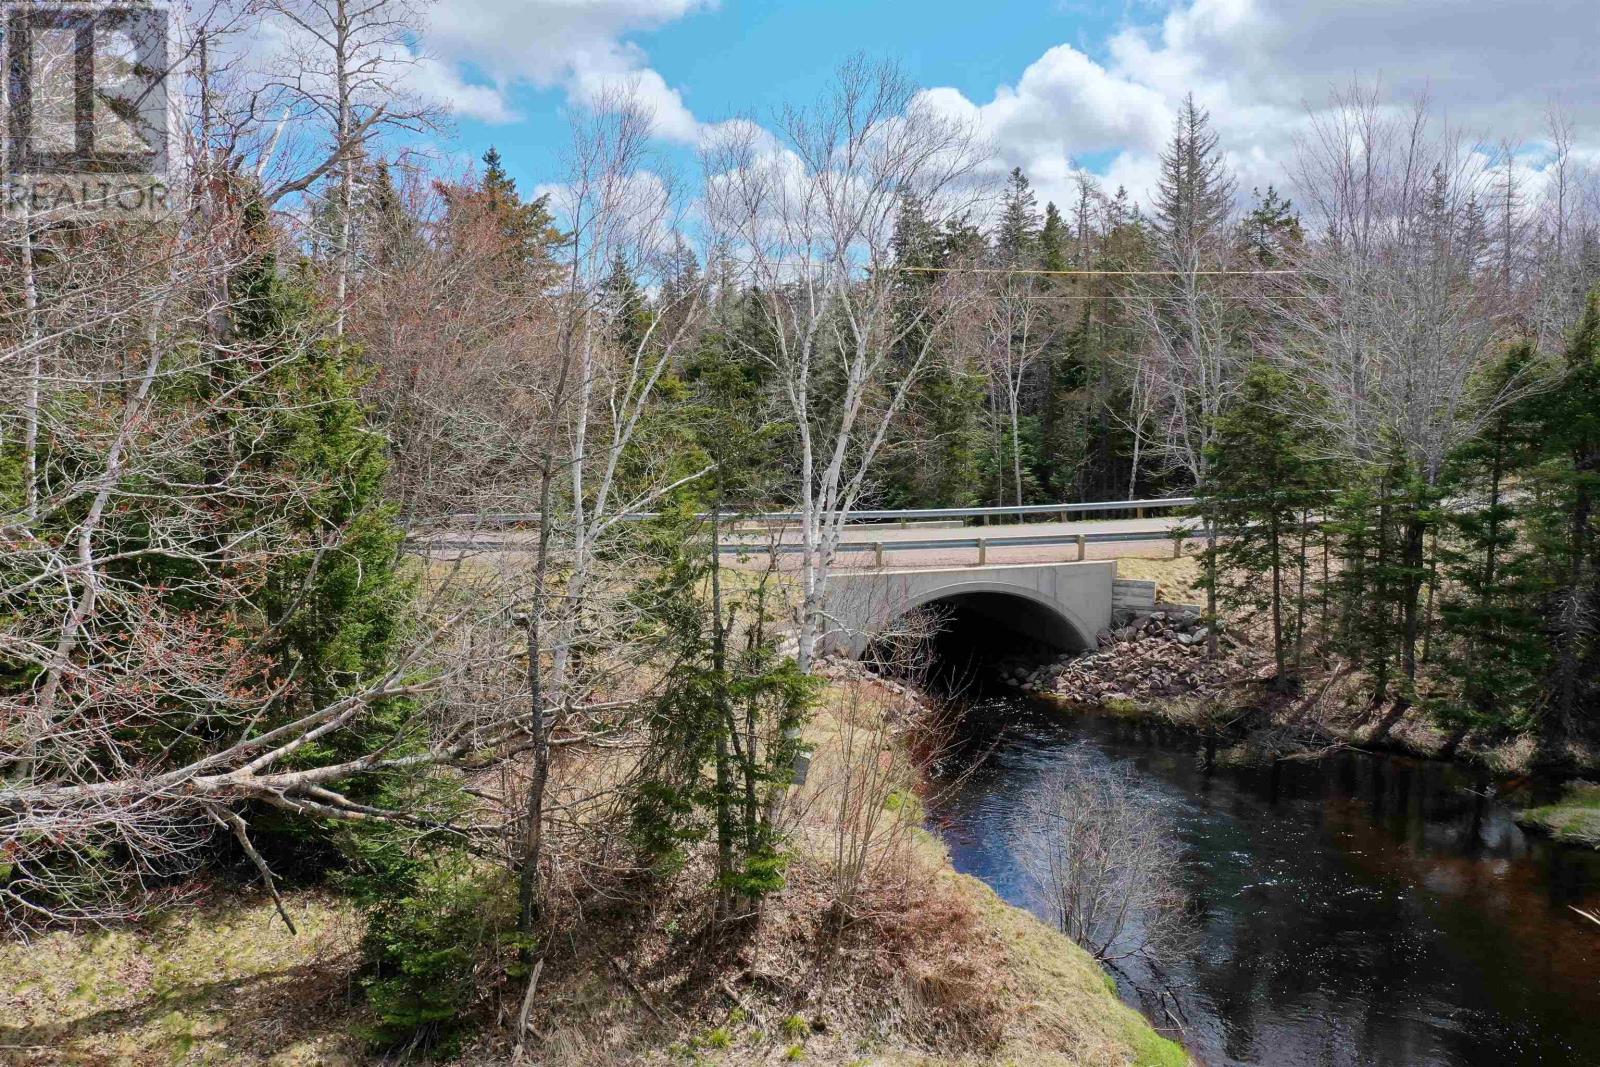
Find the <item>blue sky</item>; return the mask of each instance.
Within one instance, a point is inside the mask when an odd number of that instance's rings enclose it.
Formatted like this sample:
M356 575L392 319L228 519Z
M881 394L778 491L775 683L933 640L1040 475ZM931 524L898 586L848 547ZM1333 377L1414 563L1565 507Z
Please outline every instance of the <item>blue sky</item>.
M833 70L857 51L896 62L920 86L952 86L971 99L987 100L1039 56L1042 42L1071 43L1093 57L1122 19L1119 14L1027 0L992 0L978 5L960 0L895 0L879 3L844 0L725 0L718 8L698 11L665 26L628 34L623 40L641 49L651 67L682 93L685 104L706 122L748 112L760 121L788 103L812 100L824 89ZM455 123L456 147L476 160L491 144L497 146L518 186L529 190L559 177L558 151L567 136L567 94L560 88L516 87L508 97L519 119L499 124L459 117ZM668 146L667 154L681 166L692 166L692 151Z
M423 43L436 59L435 88L458 108L453 137L440 147L458 160L475 159L493 142L525 191L559 179L567 109L620 79L640 81L656 108L661 148L680 168L693 168L694 144L706 125L740 113L763 119L783 104L814 100L840 62L855 52L897 61L943 111L974 122L995 148L995 168L1024 167L1044 198L1067 199L1073 167L1082 166L1141 198L1149 188L1174 109L1187 91L1210 109L1242 188L1284 182L1295 139L1326 108L1330 91L1359 78L1399 104L1426 90L1443 117L1490 141L1506 136L1538 154L1551 101L1558 101L1573 125L1581 158L1600 156L1600 20L1593 0L1540 0L1538 20L1508 0L1012 0L788 0L436 0Z

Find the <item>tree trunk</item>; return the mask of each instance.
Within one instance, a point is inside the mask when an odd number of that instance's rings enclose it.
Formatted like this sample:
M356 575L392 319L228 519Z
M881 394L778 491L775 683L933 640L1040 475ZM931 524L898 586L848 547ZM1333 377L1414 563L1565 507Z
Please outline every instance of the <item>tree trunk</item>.
M731 914L734 840L728 725L732 720L732 709L729 703L726 644L720 577L720 498L712 505L710 557L712 604L712 663L717 705L715 756L717 857L717 917L725 920Z
M1276 673L1275 688L1282 690L1287 687L1286 653L1282 622L1282 565L1280 515L1275 505L1270 511L1269 530L1271 561L1271 595L1273 643Z
M548 782L549 754L548 725L545 720L542 666L541 625L548 571L548 561L552 530L551 511L554 464L548 450L543 457L540 475L540 528L535 569L533 598L525 620L528 658L526 676L530 699L530 725L532 766L524 815L523 840L518 893L519 910L518 931L525 938L531 937L542 914L542 901L538 883L542 844L543 803Z

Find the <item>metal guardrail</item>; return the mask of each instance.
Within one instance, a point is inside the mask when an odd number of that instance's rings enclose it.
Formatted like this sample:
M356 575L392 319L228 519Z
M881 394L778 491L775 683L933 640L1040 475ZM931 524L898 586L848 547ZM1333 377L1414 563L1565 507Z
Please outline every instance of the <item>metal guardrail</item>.
M963 508L887 509L852 510L846 515L849 521L907 521L931 519L980 518L1008 516L1055 515L1091 514L1112 511L1131 511L1160 510L1194 505L1197 501L1192 496L1134 500ZM422 522L426 526L447 526L453 524L469 526L512 526L538 523L540 513L457 513ZM791 511L748 514L724 513L724 519L737 522L794 522L802 518L802 513ZM660 512L633 512L622 515L625 521L647 521L662 516Z
M937 539L876 541L841 541L835 548L836 552L874 552L876 566L882 566L886 555L893 552L953 549L976 549L978 566L986 563L988 549L1024 547L1076 546L1078 560L1084 560L1088 544L1173 541L1175 548L1184 542L1206 538L1205 529L1198 527L1176 527L1167 531L1126 531L1080 534L1008 535ZM724 543L718 546L720 553L726 555L753 555L764 552L796 553L804 551L804 546L796 544Z
M874 552L876 565L881 566L889 553L959 549L976 549L979 565L986 564L988 549L1026 547L1076 546L1078 560L1085 559L1086 545L1108 543L1143 543L1173 541L1175 548L1181 543L1205 538L1205 529L1198 527L1176 527L1170 530L1125 531L1078 534L1004 535L955 538L880 541L862 540L841 541L835 548L836 553ZM748 540L721 543L718 547L722 555L748 556L777 553L792 554L805 551L802 544L765 542ZM427 546L433 549L514 552L532 550L533 544L454 539L428 541Z

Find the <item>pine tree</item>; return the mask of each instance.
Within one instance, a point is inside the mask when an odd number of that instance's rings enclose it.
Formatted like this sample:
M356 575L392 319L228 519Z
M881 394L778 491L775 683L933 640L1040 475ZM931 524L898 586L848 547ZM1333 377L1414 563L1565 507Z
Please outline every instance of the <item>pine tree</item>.
M558 271L553 252L566 238L555 226L546 195L525 202L505 170L499 152L491 146L484 156L485 172L477 186L441 186L448 209L446 232L451 240L470 242L490 241L507 287L521 292L554 282Z
M1280 196L1270 183L1265 195L1253 189L1255 204L1243 221L1241 233L1245 254L1260 267L1270 269L1281 265L1304 245L1304 236L1299 217L1293 210L1292 202Z
M716 843L718 918L731 918L737 906L781 887L785 857L768 798L789 781L798 744L798 728L813 696L812 680L800 673L792 658L779 655L771 616L777 602L768 575L736 587L724 580L721 553L713 548L744 502L764 499L782 473L780 442L789 430L766 418L761 380L724 335L713 330L689 361L684 373L688 394L672 413L690 464L709 473L676 493L673 507L656 526L654 544L662 566L640 595L647 625L676 666L649 714L650 741L632 796L633 840L658 871L679 866L692 843L710 835Z
M903 417L891 425L892 444L883 458L882 499L886 507L959 507L975 505L980 477L984 392L982 378L965 367L954 354L936 350L909 395ZM982 240L975 229L959 226L943 231L928 219L924 206L913 197L903 197L897 217L894 247L897 264L915 267L937 267L963 261ZM906 269L898 273L895 297L904 326L899 359L907 364L926 341L926 303L932 299L933 273Z
M1437 714L1449 724L1484 729L1520 729L1529 724L1522 718L1548 657L1538 613L1540 583L1539 560L1525 541L1526 518L1514 482L1526 474L1540 444L1524 405L1504 405L1490 413L1480 434L1451 457L1444 490L1455 502L1445 515L1450 535L1438 555L1446 592L1440 607L1447 645L1445 667L1460 683L1461 703L1440 704ZM1515 347L1485 381L1485 397L1493 398L1529 375L1535 354L1527 344Z
M1015 267L1032 267L1035 263L1040 226L1035 197L1028 180L1020 168L1013 168L1008 178L1005 190L1002 196L1000 218L995 232L994 251L996 261L1002 266Z
M1600 426L1600 292L1591 293L1571 341L1554 387L1529 402L1546 455L1533 476L1536 499L1533 521L1537 546L1549 569L1550 592L1545 609L1547 629L1553 640L1554 656L1547 684L1546 709L1540 728L1545 761L1560 762L1559 749L1595 707L1600 663L1600 626L1596 622L1600 604Z
M1160 155L1160 171L1154 213L1154 227L1180 261L1188 261L1211 239L1216 236L1233 209L1235 185L1219 149L1218 135L1211 129L1209 113L1197 105L1191 92L1180 106L1171 140Z
M1046 204L1044 219L1038 238L1038 261L1041 269L1052 271L1059 271L1067 269L1067 236L1063 219L1053 201Z
M1203 493L1202 510L1229 535L1216 545L1207 580L1217 582L1223 601L1264 610L1269 614L1278 689L1284 689L1297 682L1306 616L1307 553L1310 512L1319 500L1322 488L1313 434L1308 433L1303 413L1306 401L1286 374L1267 364L1255 364L1245 376L1236 402L1218 421L1210 458L1210 477Z

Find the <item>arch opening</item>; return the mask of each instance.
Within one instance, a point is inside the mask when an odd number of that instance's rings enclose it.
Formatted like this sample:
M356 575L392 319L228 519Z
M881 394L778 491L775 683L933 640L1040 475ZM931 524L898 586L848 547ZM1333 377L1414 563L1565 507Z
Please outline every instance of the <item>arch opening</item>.
M992 590L967 590L933 596L909 610L920 614L930 628L924 635L918 668L929 683L949 691L962 690L1002 677L1019 668L1031 668L1064 652L1079 652L1093 646L1077 623L1047 604L1016 593ZM867 648L865 658L889 667L892 653L875 642Z

